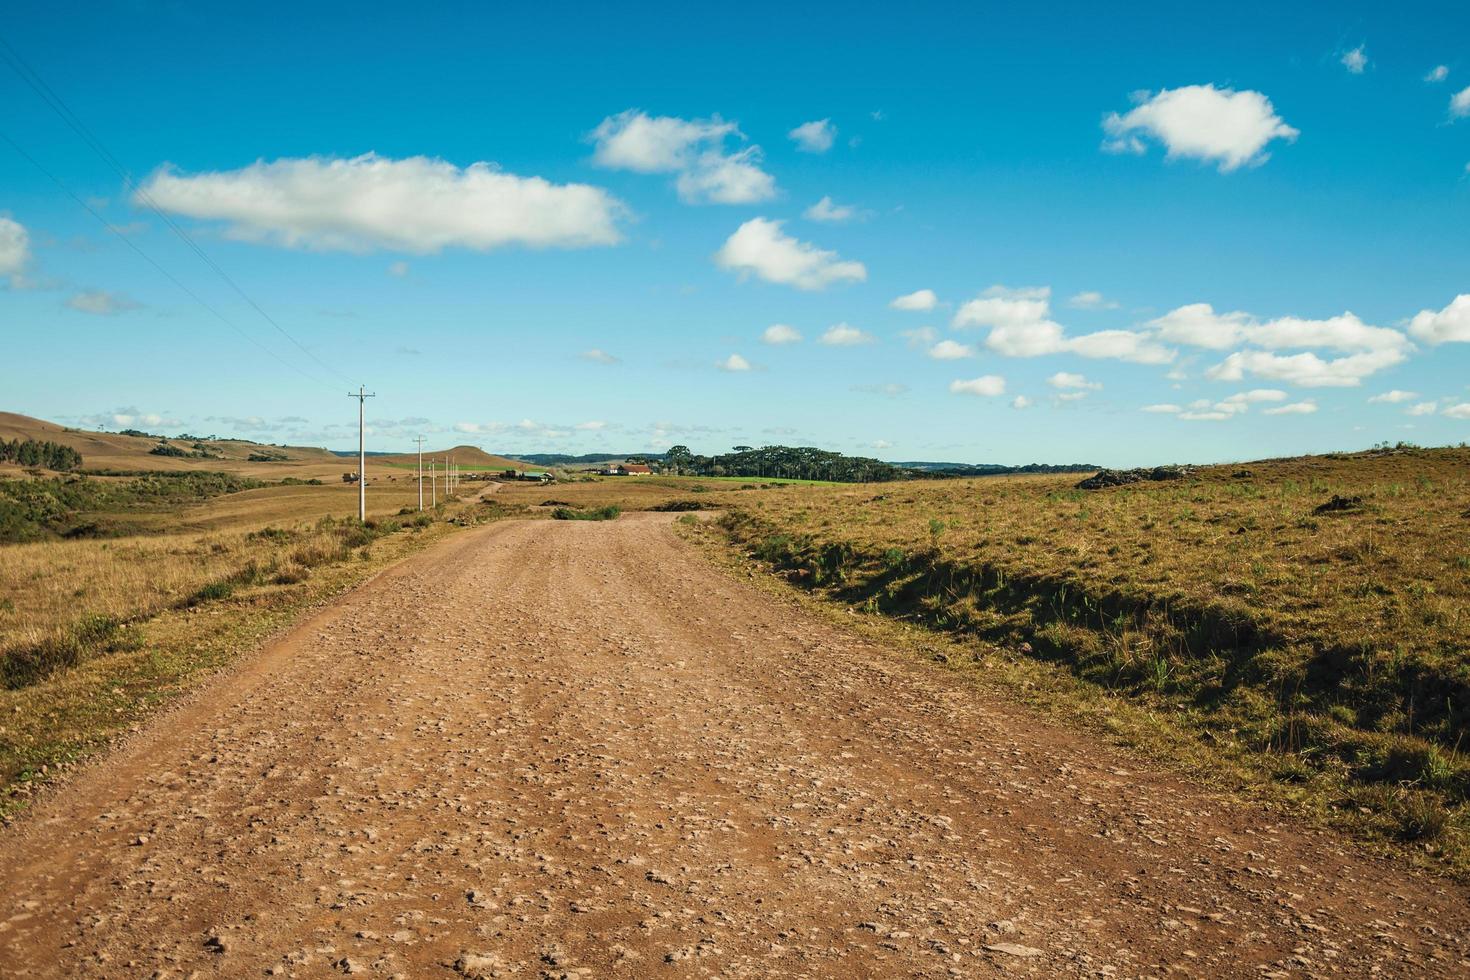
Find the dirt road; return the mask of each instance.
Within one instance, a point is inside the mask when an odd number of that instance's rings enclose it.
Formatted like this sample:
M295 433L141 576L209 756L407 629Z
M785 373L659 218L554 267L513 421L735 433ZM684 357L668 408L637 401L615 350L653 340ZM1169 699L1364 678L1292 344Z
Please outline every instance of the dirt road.
M1058 976L1467 975L1467 891L1358 856L1330 835L1306 833L1237 808L968 686L953 674L865 644L712 568L658 515L628 515L615 522L508 522L465 533L391 571L257 655L74 781L0 838L0 975L321 976L335 971L402 976Z

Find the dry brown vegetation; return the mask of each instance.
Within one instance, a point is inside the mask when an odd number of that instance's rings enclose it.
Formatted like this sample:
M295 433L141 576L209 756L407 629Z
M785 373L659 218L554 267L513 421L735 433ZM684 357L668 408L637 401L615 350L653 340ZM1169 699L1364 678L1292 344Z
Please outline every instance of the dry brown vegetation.
M736 540L795 579L861 609L897 616L1065 666L1084 680L1161 710L1206 741L1254 758L1277 779L1304 788L1302 798L1360 823L1372 832L1415 842L1465 864L1470 828L1470 745L1464 744L1470 709L1470 450L1406 450L1205 468L1188 479L1087 492L1074 489L1075 477L1028 477L835 488L785 488L739 498L725 525ZM1336 496L1347 506L1318 512Z

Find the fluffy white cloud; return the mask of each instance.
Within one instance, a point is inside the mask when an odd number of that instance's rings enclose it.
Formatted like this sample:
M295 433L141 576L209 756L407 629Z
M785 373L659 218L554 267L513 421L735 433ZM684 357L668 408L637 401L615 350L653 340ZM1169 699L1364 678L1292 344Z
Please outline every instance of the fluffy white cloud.
M1340 62L1351 74L1362 74L1369 63L1366 53L1365 46L1360 44L1357 48L1347 51L1340 57Z
M1431 401L1416 404L1405 410L1405 414L1412 416L1422 416L1434 414L1438 407L1437 402Z
M1350 311L1321 321L1290 316L1262 321L1245 312L1216 313L1209 304L1198 303L1179 307L1146 324L1163 341L1218 350L1249 344L1269 349L1322 348L1349 351L1401 350L1410 346L1407 337L1397 330L1365 324Z
M1266 351L1244 351L1234 353L1207 371L1207 376L1215 380L1240 381L1247 373L1304 387L1352 387L1360 385L1365 377L1404 361L1406 355L1402 350L1386 349L1359 353L1332 359L1324 359L1311 352L1289 355L1280 355Z
M1140 410L1144 412L1156 414L1178 414L1182 412L1181 406L1174 404L1163 403L1145 406Z
M1470 85L1451 96L1449 109L1450 117L1455 118L1470 116Z
M743 372L751 370L751 364L739 354L733 353L727 358L720 363L719 367L723 370L730 372Z
M1424 81L1432 83L1442 82L1448 77L1449 71L1447 65L1438 65L1430 70L1424 77Z
M975 356L975 352L972 347L946 338L930 347L927 353L929 357L938 360L954 360L967 358Z
M599 420L589 420L577 424L573 427L580 431L598 431L603 430L606 426L606 422Z
M1120 307L1117 302L1106 297L1102 293L1095 291L1084 291L1073 295L1068 301L1068 305L1074 309L1093 310L1110 310Z
M1023 410L1029 408L1032 403L1031 399L1024 395L1017 395L1010 404L1012 409L1019 410Z
M1016 289L998 285L988 289L978 297L961 305L951 322L956 329L975 327L989 328L986 347L1008 356L1029 357L1069 351L1090 358L1109 358L1144 363L1167 363L1175 357L1174 352L1163 347L1146 334L1121 330L1102 331L1069 339L1063 327L1050 318L1050 287L1027 287Z
M1448 406L1442 410L1441 414L1447 417L1457 419L1470 419L1470 403L1460 403Z
M986 375L970 380L955 380L950 383L949 388L951 393L972 395L983 397L996 397L1004 394L1006 389L1006 382L1003 377L996 375Z
M785 234L782 230L783 221L757 217L745 222L725 242L714 258L717 266L744 274L753 274L770 282L791 285L804 290L820 290L835 282L866 280L867 272L862 262L841 260L835 252L824 250Z
M589 135L595 146L593 160L599 166L645 173L667 173L687 169L703 148L723 143L727 135L739 135L737 124L716 117L706 120L687 120L675 117L651 117L639 110L631 109L605 119Z
M157 428L161 427L172 428L183 424L180 419L153 412L145 412L134 406L118 407L113 410L79 417L78 421L88 426L101 427L133 428L138 427Z
M519 177L482 162L461 168L442 160L419 157L394 160L371 153L349 159L316 157L260 161L238 170L185 175L166 165L148 178L134 199L142 200L144 194L164 210L201 219L227 221L229 234L238 239L322 250L368 251L377 248L432 254L450 246L482 250L515 244L536 247L579 247L614 244L622 239L616 224L626 208L603 189L583 184L555 184L538 177Z
M1176 352L1159 344L1148 334L1126 330L1105 330L1075 337L1067 342L1067 349L1081 356L1098 359L1114 359L1145 364L1168 364L1176 357Z
M1104 386L1099 382L1091 381L1081 374L1066 372L1057 372L1048 379L1047 383L1056 389L1099 390Z
M824 196L817 202L805 210L803 214L807 219L821 222L838 223L847 221L857 217L857 209L850 205L837 205L830 196Z
M1408 391L1394 389L1369 398L1368 403L1382 403L1395 404L1412 400L1419 397L1417 393Z
M936 293L931 289L921 289L911 293L900 296L891 301L889 305L891 309L910 311L928 311L934 309L938 301Z
M775 178L760 168L761 156L759 147L752 146L729 156L715 150L702 154L693 168L680 173L676 181L676 187L681 199L689 203L746 204L769 200L776 195Z
M1449 342L1470 342L1470 294L1460 294L1440 311L1424 310L1415 315L1409 323L1409 332L1416 338L1433 345Z
M88 290L73 295L64 302L67 307L76 311L92 315L107 316L141 308L141 304L126 297L103 290Z
M1102 124L1109 137L1103 147L1114 152L1144 152L1145 146L1140 134L1147 134L1164 144L1169 158L1186 157L1217 163L1222 173L1260 164L1268 158L1264 148L1274 139L1294 140L1300 132L1283 121L1276 113L1269 99L1259 92L1221 89L1207 83L1134 95L1138 105L1125 114L1111 113Z
M873 339L870 335L859 329L844 322L829 327L820 338L820 343L830 346L853 346L871 343Z
M824 119L806 122L789 131L788 135L797 145L801 151L813 153L824 153L832 147L838 130L830 119Z
M0 277L8 277L14 285L18 282L31 257L28 232L24 226L8 217L0 215Z
M1310 414L1319 411L1315 402L1308 400L1278 406L1262 410L1264 415Z
M582 352L578 355L580 359L594 363L604 365L614 365L620 363L620 358L598 348L593 348Z
M771 345L785 345L799 342L802 338L800 333L792 327L782 324L773 324L764 330L761 337L762 342Z
M730 155L724 149L727 136L742 137L737 125L715 116L707 120L687 120L675 117L652 117L641 111L631 109L605 119L588 135L595 145L593 161L600 166L644 173L677 173L676 187L682 199L690 203L744 204L767 200L775 196L775 178L761 169L761 148L753 145Z

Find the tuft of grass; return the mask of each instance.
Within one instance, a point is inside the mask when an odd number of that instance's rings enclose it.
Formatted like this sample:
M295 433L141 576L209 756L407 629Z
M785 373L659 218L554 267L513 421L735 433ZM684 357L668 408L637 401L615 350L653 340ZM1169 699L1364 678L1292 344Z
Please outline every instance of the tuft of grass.
M604 521L616 519L622 511L615 504L601 507L587 510L577 510L570 507L559 507L553 510L552 516L555 520Z

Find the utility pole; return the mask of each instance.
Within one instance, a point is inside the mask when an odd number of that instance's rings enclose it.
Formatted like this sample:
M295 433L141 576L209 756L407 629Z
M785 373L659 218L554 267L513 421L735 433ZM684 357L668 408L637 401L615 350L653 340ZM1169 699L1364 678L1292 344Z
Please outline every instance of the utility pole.
M418 511L423 512L423 496L422 492L423 474L423 456L422 449L424 437L421 435L416 438L418 449L418 475L417 479L418 501Z
M431 460L430 467L431 499L431 506L437 508L437 476L435 468L436 464Z
M365 449L364 406L366 397L375 397L375 393L365 393L365 386L361 386L358 393L348 393L350 397L359 399L359 469L358 473L359 495L359 522L365 522L365 489L366 485L365 462Z

